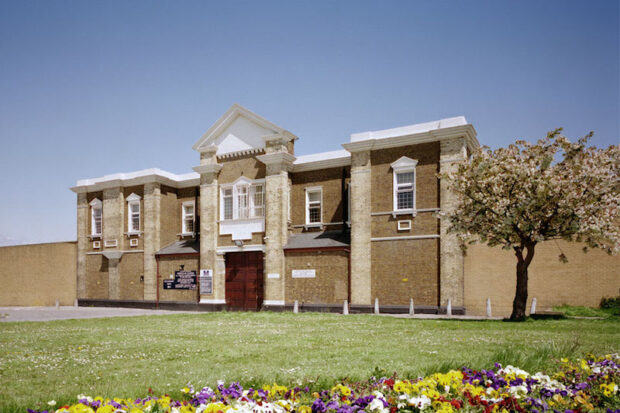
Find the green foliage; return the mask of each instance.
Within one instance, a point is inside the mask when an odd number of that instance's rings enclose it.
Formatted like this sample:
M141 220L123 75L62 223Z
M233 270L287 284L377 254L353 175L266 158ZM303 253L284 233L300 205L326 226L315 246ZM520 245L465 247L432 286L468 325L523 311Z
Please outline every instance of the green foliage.
M562 313L568 317L597 317L608 318L618 314L618 309L613 307L603 308L601 305L601 308L595 308L580 306L570 306L565 305L561 306L557 306L553 307L553 311L557 311Z

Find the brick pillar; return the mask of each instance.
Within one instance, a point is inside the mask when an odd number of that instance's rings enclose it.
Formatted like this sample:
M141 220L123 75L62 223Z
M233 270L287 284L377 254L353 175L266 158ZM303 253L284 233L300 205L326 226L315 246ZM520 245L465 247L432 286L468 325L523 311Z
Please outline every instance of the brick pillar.
M285 305L285 258L283 248L286 244L288 239L288 178L288 172L291 167L295 157L286 151L278 149L278 151L259 156L256 158L267 165L267 172L265 190L265 206L266 210L265 217L264 300L264 305ZM268 278L266 274L279 274L279 278ZM276 146L267 141L268 148ZM274 137L273 140L279 140L281 137ZM277 145L279 149L285 145Z
M157 297L157 263L155 254L161 247L160 235L161 223L161 187L159 183L146 183L144 189L144 284L143 288L144 300L149 301L155 301Z
M217 255L218 229L219 194L218 175L223 165L217 164L216 153L217 147L212 146L201 150L201 165L193 168L200 176L200 269L210 269L213 273L213 294L201 295L201 301L210 304L225 304L225 267L223 257Z
M120 277L118 265L122 254L121 247L123 239L125 202L123 193L119 186L114 188L104 189L103 194L103 254L109 261L109 269L108 273L109 281L109 292L108 299L120 299ZM105 240L117 240L117 247L105 247Z
M371 181L370 150L351 152L351 271L351 304L368 305L372 304L371 287Z
M450 298L453 306L464 306L464 258L455 234L448 234L449 223L448 219L440 219L440 306L446 306ZM447 173L456 169L457 163L467 160L467 155L465 138L454 138L440 141L440 173ZM455 194L449 190L445 181L440 181L440 208L443 213L449 213L453 211L458 200Z
M88 233L90 210L87 200L87 193L77 193L77 298L79 299L86 298L86 253L88 248L89 240Z

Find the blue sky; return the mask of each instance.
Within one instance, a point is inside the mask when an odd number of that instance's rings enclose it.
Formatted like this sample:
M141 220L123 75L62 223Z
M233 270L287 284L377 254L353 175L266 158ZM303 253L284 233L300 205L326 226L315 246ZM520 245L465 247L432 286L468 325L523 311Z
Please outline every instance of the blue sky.
M0 2L0 154L0 243L75 240L76 196L67 189L79 179L155 167L178 173L188 172L200 161L191 146L232 103L239 103L300 136L295 152L304 154L340 149L351 133L395 127L464 114L477 130L480 142L493 147L504 146L518 138L535 139L561 125L570 138L595 130L594 144L601 147L619 143L619 24L620 14L618 1L259 1L105 1L4 1Z

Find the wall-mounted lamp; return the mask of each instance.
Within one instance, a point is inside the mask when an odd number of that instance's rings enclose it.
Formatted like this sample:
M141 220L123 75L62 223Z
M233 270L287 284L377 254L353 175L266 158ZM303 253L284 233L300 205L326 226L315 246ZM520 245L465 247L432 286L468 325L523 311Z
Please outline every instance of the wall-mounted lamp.
M236 246L239 247L243 247L244 244L242 240L236 240L234 241Z
M184 271L184 265L179 265L180 269L180 271Z

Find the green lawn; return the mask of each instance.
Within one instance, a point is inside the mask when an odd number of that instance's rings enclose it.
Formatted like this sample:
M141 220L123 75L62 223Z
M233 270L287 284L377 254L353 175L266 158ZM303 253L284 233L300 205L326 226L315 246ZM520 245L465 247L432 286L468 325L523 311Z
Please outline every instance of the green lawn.
M367 315L263 313L215 313L43 322L0 323L0 412L25 411L26 407L45 407L39 403L54 399L60 403L73 402L78 394L130 397L145 396L150 386L156 394L174 394L190 380L195 386L214 385L219 378L228 381L238 380L247 385L276 381L285 384L327 385L338 379L364 380L373 374L398 372L402 376L416 376L466 365L475 368L491 367L494 361L515 364L529 370L544 369L554 363L554 358L580 356L588 352L599 354L620 351L620 324L617 317L605 320L583 320L529 321L525 322L416 320Z

